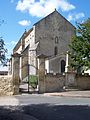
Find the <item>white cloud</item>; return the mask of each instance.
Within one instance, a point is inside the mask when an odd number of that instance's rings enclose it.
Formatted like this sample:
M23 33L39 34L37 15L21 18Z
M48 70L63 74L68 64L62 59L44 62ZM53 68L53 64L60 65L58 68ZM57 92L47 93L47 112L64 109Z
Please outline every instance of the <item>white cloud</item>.
M20 24L22 26L28 26L32 23L31 22L26 20L21 20L23 21L19 21L18 24Z
M76 8L75 7L75 6L71 4L68 2L66 1L68 0L60 0L59 3L60 7L62 10L63 11L69 11Z
M16 10L20 10L21 12L28 11L30 15L31 14L33 16L41 17L45 16L55 10L55 7L57 10L60 9L63 11L69 11L75 9L75 6L70 3L66 0L37 0L39 1L33 0L19 0L16 7Z
M76 19L82 18L86 16L85 15L84 13L79 13L77 14L76 15Z
M35 1L33 0L19 0L16 7L16 10L25 11L25 10L29 10L29 9L32 5L32 3L33 5Z
M80 19L81 18L85 17L85 15L82 11L81 13L76 13L78 14L74 13L72 14L70 13L67 18L69 22L70 21L75 21Z

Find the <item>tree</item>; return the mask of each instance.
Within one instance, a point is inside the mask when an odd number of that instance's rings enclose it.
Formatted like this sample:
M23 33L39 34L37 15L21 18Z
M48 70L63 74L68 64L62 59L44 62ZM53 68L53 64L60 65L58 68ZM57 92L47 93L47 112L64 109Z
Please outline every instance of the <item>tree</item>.
M77 23L76 35L74 36L70 45L70 53L71 61L71 65L75 70L79 71L83 72L82 71L90 69L90 18L88 19L83 23L79 24L81 23Z
M0 38L0 63L4 65L6 65L7 61L5 54L7 51L8 50L4 48L4 44L5 46L4 41L1 36Z
M0 37L0 65L6 65L8 59L6 59L5 53L7 53L7 49L4 48L4 45L5 47L4 41L2 37ZM0 25L3 24L4 20L0 20Z

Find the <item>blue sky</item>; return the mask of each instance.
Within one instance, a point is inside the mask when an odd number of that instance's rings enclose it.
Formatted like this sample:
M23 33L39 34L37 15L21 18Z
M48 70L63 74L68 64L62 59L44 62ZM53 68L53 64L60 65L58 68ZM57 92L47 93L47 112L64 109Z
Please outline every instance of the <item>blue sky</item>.
M8 58L11 55L13 47L14 47L16 43L19 39L26 28L27 30L31 28L33 24L45 16L54 11L55 7L66 19L68 19L74 26L76 21L82 21L90 17L90 0L55 0L0 0L1 4L0 5L0 19L4 19L5 21L5 23L4 24L0 26L0 36L2 36L4 40L6 45L5 46L8 50Z

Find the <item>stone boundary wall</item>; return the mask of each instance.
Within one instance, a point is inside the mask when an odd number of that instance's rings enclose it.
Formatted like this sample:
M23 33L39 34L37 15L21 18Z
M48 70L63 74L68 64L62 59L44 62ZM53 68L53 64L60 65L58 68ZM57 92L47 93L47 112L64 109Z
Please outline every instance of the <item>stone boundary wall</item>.
M13 85L12 76L6 75L2 76L0 76L0 96L9 95L13 95L14 91L13 90Z
M69 88L76 88L82 90L90 90L90 76L87 74L83 74L85 75L79 74L79 75L74 72L70 72L66 74L66 79L65 86Z
M45 76L45 92L58 92L62 90L64 85L65 85L65 76L63 75L55 75L49 74Z
M78 75L76 75L76 79L77 87L82 90L90 90L90 76Z

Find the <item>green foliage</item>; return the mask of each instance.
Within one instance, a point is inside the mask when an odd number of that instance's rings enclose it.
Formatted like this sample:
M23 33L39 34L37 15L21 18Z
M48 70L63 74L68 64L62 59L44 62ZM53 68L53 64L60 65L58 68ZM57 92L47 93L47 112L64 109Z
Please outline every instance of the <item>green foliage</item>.
M30 75L29 78L29 84L35 89L37 87L38 81L38 77L35 75Z
M4 44L5 46L4 41L1 36L0 38L0 64L6 65L7 61L5 54L7 51L8 50L4 48Z
M7 63L8 59L6 59L5 53L7 53L7 49L4 48L5 44L4 45L4 41L2 37L0 37L0 65L4 65L4 67ZM0 26L4 23L4 22L5 21L0 19Z
M72 43L70 45L70 50L71 48L70 52L71 60L71 65L74 69L79 70L81 69L82 71L86 69L90 69L90 17L89 19L84 22L85 23L79 24L81 23L77 24L76 34L74 38L73 36Z

